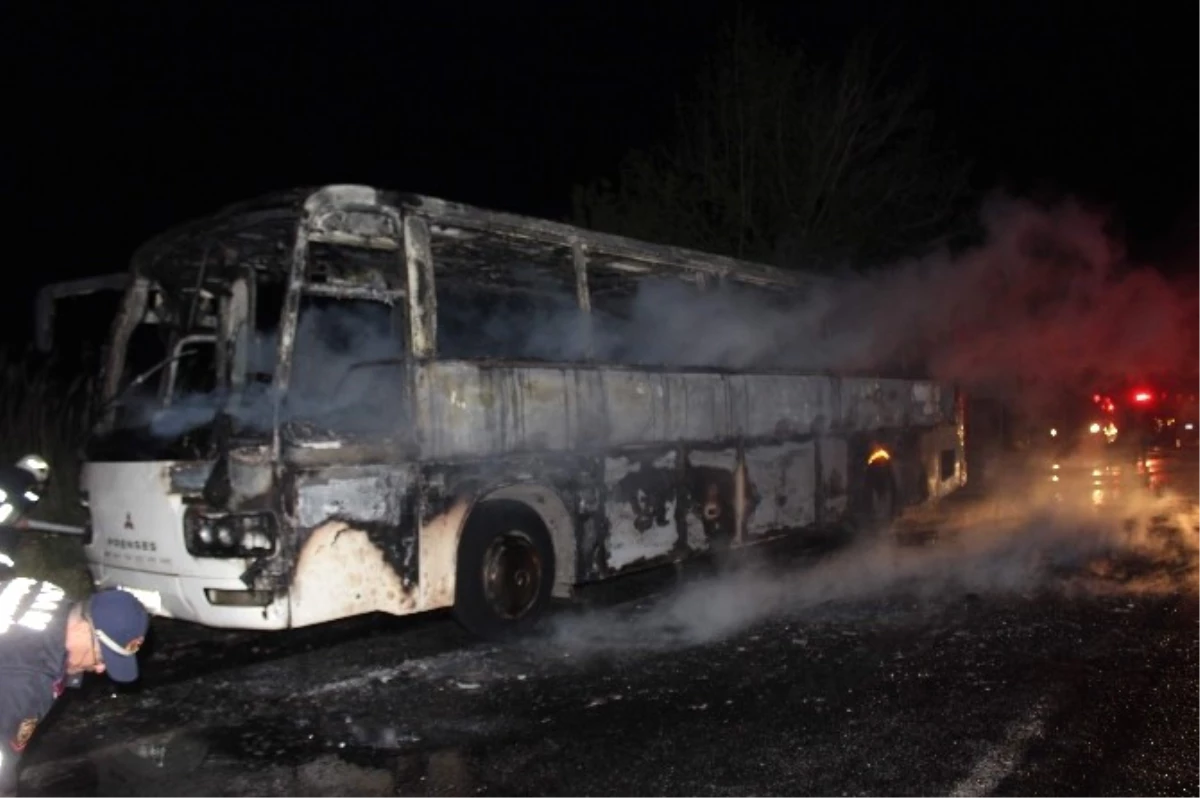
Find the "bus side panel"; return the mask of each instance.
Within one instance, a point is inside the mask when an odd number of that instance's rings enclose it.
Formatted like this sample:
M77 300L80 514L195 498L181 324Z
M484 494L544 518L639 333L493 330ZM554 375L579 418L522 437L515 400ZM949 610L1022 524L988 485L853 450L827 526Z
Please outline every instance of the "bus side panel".
M421 608L418 581L419 552L416 525L413 518L414 466L332 466L293 472L295 504L291 514L296 537L295 562L288 590L292 625L298 627L375 611L406 615Z
M672 372L561 365L508 365L462 361L438 361L419 365L415 375L415 416L422 433L421 452L427 460L487 457L512 453L600 451L718 441L803 439L815 433L818 426L848 432L925 427L948 422L941 405L944 388L933 383L801 375Z
M747 447L745 454L745 504L747 511L745 525L746 537L751 540L810 526L816 523L816 447L813 441L804 441Z
M604 541L606 570L616 572L636 562L648 563L666 558L682 546L676 508L680 492L677 451L669 450L655 457L647 456L640 458L629 456L607 457L604 461L605 500L603 504L607 530Z
M740 542L744 509L738 506L739 455L735 447L721 448L693 448L688 451L686 459L687 467L686 475L688 496L687 512L685 519L688 548L694 551L733 546Z
M926 481L925 496L935 500L948 495L966 484L966 474L965 445L957 427L949 424L944 424L921 431L919 439L919 454Z
M849 507L849 444L843 437L827 436L819 439L819 455L822 481L820 494L822 505L821 522L826 523L835 523L844 517Z
M599 456L552 453L513 455L471 462L426 464L423 469L419 534L420 610L449 606L453 603L457 542L466 519L480 502L495 499L519 501L541 516L551 534L558 556L560 575L574 585L669 562L709 548L713 542L734 545L739 516L736 507L738 455L734 447L686 450L677 446L659 447L618 450Z

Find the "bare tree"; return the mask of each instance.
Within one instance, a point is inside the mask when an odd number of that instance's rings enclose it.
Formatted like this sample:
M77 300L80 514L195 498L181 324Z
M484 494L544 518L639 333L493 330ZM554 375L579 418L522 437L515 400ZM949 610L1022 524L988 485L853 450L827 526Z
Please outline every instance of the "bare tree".
M894 84L894 53L881 58L872 38L860 39L836 67L812 65L800 50L783 48L752 22L741 20L724 31L717 57L705 68L692 99L677 108L678 131L671 145L654 152L634 151L622 162L615 183L603 180L574 189L574 221L598 229L786 265L818 267L824 262L868 262L902 255L951 231L966 193L968 165L936 144L931 114L920 107L923 83L916 79Z

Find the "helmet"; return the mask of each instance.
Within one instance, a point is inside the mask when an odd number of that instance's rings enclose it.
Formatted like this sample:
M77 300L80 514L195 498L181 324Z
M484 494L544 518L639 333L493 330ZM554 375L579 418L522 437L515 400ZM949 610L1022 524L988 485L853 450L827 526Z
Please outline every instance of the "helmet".
M44 482L48 479L50 470L49 465L43 457L35 454L28 454L21 458L16 464L17 468L21 469L33 475L39 484Z

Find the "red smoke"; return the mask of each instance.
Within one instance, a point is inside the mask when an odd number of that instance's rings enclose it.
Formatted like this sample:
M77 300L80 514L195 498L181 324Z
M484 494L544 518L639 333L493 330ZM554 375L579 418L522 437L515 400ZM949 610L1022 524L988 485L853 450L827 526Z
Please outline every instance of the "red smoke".
M936 256L911 265L874 283L866 293L874 306L876 353L903 354L925 361L935 377L960 382L977 390L998 392L1034 405L1064 390L1090 394L1094 387L1152 375L1195 374L1200 347L1198 343L1199 301L1195 277L1171 282L1159 271L1129 262L1119 242L1106 232L1104 218L1069 203L1047 210L1022 201L999 199L986 205L983 218L987 236L983 245L958 257Z

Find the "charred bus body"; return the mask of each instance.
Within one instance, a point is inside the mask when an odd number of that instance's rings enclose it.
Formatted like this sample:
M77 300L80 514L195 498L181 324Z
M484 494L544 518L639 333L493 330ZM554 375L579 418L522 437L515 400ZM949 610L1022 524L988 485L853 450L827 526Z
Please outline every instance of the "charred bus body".
M523 627L555 596L568 598L578 585L712 551L836 525L878 526L909 505L934 500L966 484L962 401L950 385L805 370L781 355L809 346L791 339L734 341L749 328L728 307L782 308L820 286L815 277L432 199L350 185L270 196L168 232L139 249L124 279L46 289L47 297L121 284L124 296L109 337L103 381L104 407L87 451L80 483L92 517L86 552L96 583L133 589L156 613L218 627L273 629L303 626L369 612L404 614L451 606L466 627L485 635Z

